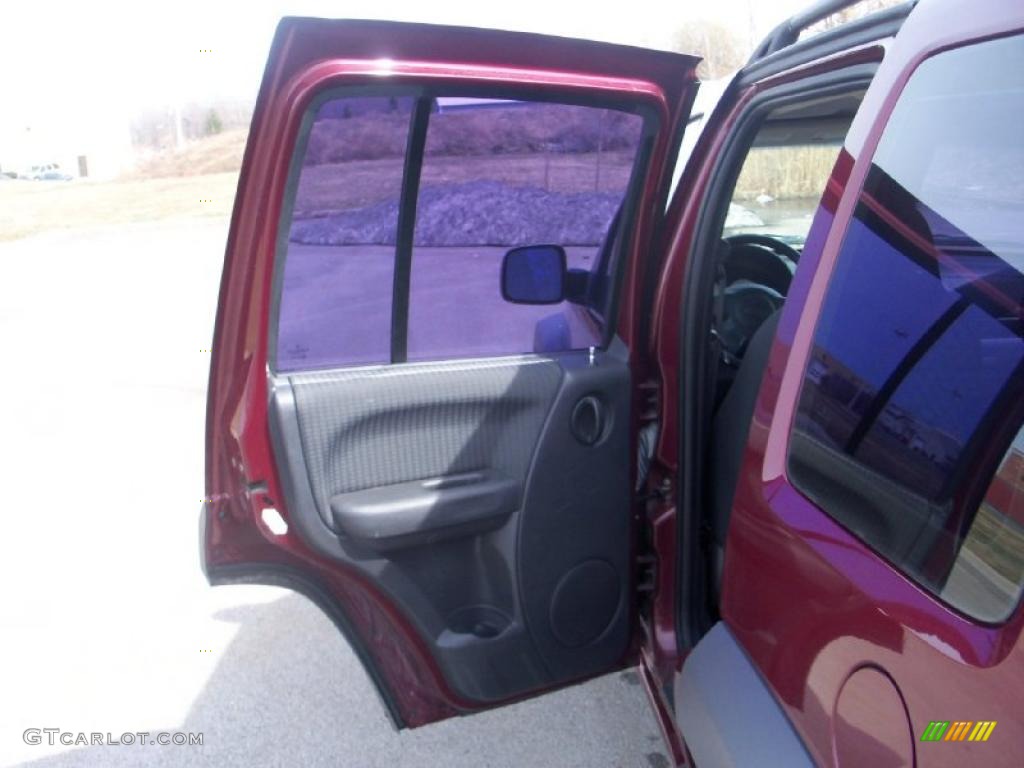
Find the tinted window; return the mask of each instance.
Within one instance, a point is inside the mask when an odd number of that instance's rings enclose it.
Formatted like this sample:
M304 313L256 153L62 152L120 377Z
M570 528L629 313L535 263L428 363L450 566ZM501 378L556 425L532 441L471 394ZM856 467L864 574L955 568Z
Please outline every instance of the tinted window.
M1020 478L1022 399L1024 390L1024 202L1024 39L1015 37L948 52L926 61L909 81L887 125L842 248L818 324L791 442L791 479L818 504L921 583L966 612L985 620L1005 619L1020 596L1024 563Z
M602 343L614 252L610 225L623 204L637 158L644 120L636 115L591 107L472 98L379 97L334 98L321 104L312 117L287 225L279 301L275 369L282 372L349 365L580 349ZM566 247L569 269L576 269L574 301L551 306L524 306L503 300L500 281L502 258L509 248L550 243ZM428 110L425 144L416 147L414 114L417 102ZM408 287L396 275L396 264L409 263ZM419 185L403 193L404 180L417 177ZM412 222L404 234L398 230L403 219Z
M374 97L329 100L319 107L311 125L296 189L284 260L277 337L277 370L286 371L344 365L387 362L390 358L392 291L398 210L411 111L411 99Z
M1024 430L1021 430L1006 453L969 529L941 594L948 601L964 608L980 618L996 621L1005 618L1019 599L1024 578Z
M552 243L566 247L569 267L597 273L598 250L623 199L632 171L642 125L641 117L589 107L491 100L442 98L429 124L417 211L409 313L409 360L490 355L589 347L601 343L599 319L581 305L525 306L501 301L500 273L503 256L510 247Z

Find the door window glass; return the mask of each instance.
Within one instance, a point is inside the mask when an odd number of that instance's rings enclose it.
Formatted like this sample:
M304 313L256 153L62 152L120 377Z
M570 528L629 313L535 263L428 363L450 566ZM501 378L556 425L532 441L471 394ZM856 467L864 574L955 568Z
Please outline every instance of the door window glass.
M792 481L815 502L913 578L965 612L985 621L1003 620L1017 603L1024 580L1024 509L1021 505L1021 424L1024 419L1024 153L1024 38L1017 36L942 53L923 63L908 83L885 129L841 250L818 323L790 445L789 469Z
M439 98L429 123L418 202L411 270L408 347L410 360L485 356L600 346L603 329L598 316L582 304L565 301L558 305L534 306L513 304L500 299L500 273L503 256L510 248L534 244L558 244L567 250L567 265L596 282L608 275L611 264L601 264L600 248L623 201L631 176L642 126L639 116L590 107L499 100Z
M352 98L326 100L316 111L307 138L287 232L277 328L276 368L285 371L386 362L390 360L392 293L397 222L412 100L386 97Z
M641 115L589 106L442 96L352 97L325 100L312 114L284 226L286 236L279 251L280 268L274 369L283 372L355 365L570 350L603 345L621 227L615 227L634 178L644 126ZM510 249L530 245L558 245L567 251L566 301L550 305L515 304L502 298L501 286L502 258Z

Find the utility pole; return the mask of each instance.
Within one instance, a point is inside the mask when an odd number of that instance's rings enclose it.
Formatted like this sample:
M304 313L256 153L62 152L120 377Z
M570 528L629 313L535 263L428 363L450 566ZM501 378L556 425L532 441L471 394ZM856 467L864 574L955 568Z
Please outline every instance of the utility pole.
M176 100L174 110L175 134L175 147L180 150L184 144L182 113L180 100Z

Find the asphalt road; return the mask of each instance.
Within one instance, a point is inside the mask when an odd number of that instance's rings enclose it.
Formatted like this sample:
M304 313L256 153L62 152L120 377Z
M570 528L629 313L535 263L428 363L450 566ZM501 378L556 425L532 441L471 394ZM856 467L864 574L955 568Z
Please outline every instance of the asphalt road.
M91 765L518 766L667 766L663 747L637 676L629 671L492 712L399 734L393 731L357 660L327 619L303 598L285 591L259 587L207 587L198 569L197 518L201 495L206 371L226 224L219 221L188 221L93 232L51 234L0 244L0 343L4 359L0 453L5 504L0 581L0 765ZM24 743L23 732L30 728L104 734L178 732L203 733L203 746L72 746Z
M583 321L584 311L566 302L556 305L515 305L500 298L501 267L505 249L492 247L417 247L413 250L410 283L408 357L409 361L518 354L533 348L537 323L558 314L565 320L565 348L583 349L600 343L597 327ZM365 364L387 360L389 352L394 249L388 246L314 246L289 243L278 337L278 367L285 370L331 366L342 360ZM590 268L594 248L567 248L569 266Z

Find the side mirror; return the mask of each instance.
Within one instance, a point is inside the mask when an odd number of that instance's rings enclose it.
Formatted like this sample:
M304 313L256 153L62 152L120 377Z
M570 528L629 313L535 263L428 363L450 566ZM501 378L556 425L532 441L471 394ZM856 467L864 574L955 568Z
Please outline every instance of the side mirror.
M556 245L535 245L510 249L503 259L501 278L501 294L505 300L512 303L536 305L556 304L564 301L567 267L566 253L563 247Z

